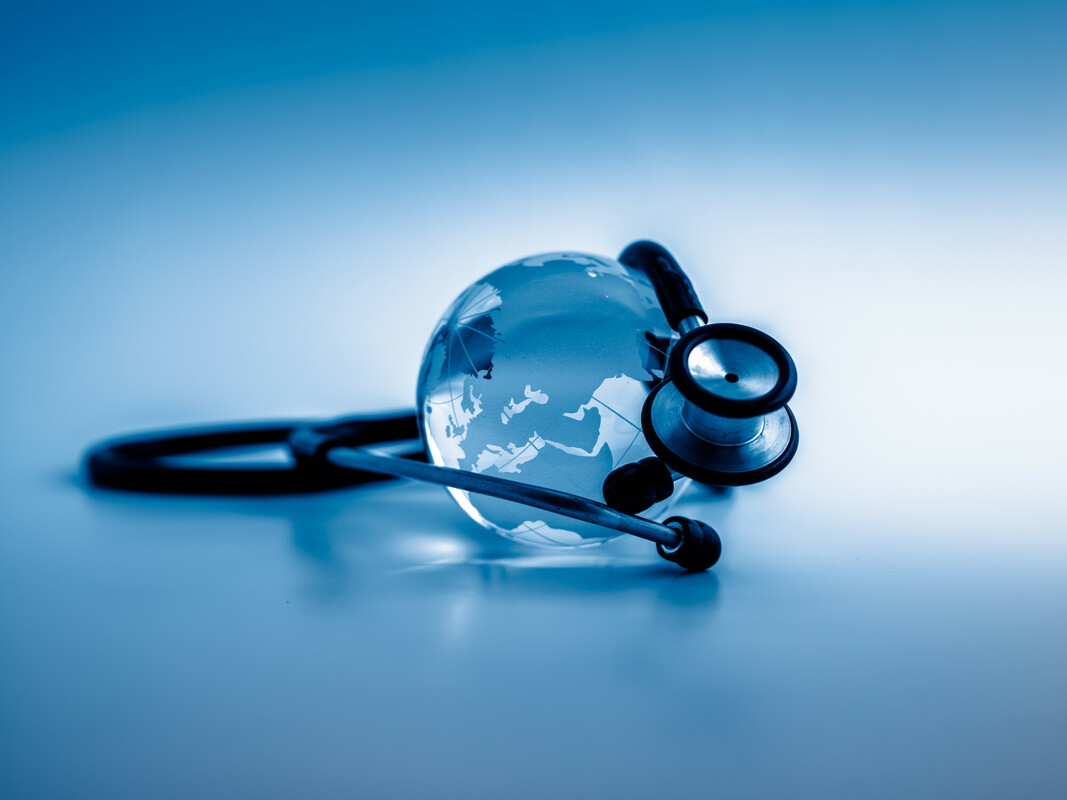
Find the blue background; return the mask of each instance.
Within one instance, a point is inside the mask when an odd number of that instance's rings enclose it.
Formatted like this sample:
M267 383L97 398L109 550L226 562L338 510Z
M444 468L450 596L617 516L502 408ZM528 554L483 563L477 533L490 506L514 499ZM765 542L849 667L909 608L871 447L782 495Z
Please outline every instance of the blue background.
M2 797L522 797L561 796L1064 797L1067 651L1063 476L1067 260L1067 14L1062 3L933 2L440 4L366 8L344 3L6 4L0 7L0 789ZM726 553L713 574L682 576L636 539L573 555L524 549L481 531L436 487L399 486L317 497L251 500L142 498L85 489L76 474L81 450L102 436L139 428L245 418L332 414L411 406L421 350L437 316L465 285L504 262L532 253L569 248L613 255L633 238L660 239L687 268L713 317L762 327L791 349L799 368L800 452L788 472L719 500L695 493L682 507L721 530Z

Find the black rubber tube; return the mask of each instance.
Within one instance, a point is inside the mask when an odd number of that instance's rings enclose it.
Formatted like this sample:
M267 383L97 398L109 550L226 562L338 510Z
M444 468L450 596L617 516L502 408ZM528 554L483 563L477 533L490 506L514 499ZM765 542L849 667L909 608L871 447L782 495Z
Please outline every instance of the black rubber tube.
M390 479L381 473L334 470L297 458L291 464L269 465L190 465L169 463L168 456L189 455L242 446L287 445L293 435L310 430L328 437L334 442L354 447L391 442L411 442L411 449L404 457L426 461L414 412L404 412L394 415L349 417L326 422L302 420L217 425L127 436L108 440L88 450L83 462L85 472L92 484L103 487L148 493L247 496L317 492Z
M663 246L651 241L643 240L631 244L623 250L618 259L621 263L644 272L652 282L668 323L677 331L682 320L698 315L706 324L707 316L688 277L671 254Z

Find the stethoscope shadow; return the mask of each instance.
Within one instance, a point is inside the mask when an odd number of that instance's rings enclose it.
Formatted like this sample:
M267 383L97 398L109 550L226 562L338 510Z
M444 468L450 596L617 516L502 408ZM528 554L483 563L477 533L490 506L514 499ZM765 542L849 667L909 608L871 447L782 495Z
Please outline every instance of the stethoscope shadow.
M676 618L713 608L720 596L720 581L715 572L688 574L658 557L652 544L624 537L605 546L558 552L518 544L477 526L435 486L390 483L314 494L264 497L230 497L150 495L96 488L79 475L73 480L94 502L113 512L143 516L223 515L286 520L290 529L292 550L301 569L300 595L330 605L366 598L368 593L415 592L439 597L480 595L506 598L565 597L574 602L601 602L606 598L636 600L673 610ZM717 521L724 518L734 499L728 489L695 486L686 490L686 503L714 510Z

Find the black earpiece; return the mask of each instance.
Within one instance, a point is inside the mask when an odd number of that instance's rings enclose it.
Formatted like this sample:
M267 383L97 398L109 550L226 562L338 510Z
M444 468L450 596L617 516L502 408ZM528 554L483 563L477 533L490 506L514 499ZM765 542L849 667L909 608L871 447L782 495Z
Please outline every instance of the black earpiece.
M656 503L669 497L673 493L674 477L669 468L657 457L650 457L620 467L612 471L604 481L603 490L605 501L610 507L632 514L640 513Z

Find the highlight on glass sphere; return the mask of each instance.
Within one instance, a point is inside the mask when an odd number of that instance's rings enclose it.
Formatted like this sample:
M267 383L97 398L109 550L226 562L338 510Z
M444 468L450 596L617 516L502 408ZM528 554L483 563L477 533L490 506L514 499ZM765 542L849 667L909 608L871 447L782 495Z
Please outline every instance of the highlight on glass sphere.
M469 287L453 302L435 328L424 354L418 385L417 407L427 451L432 463L560 490L603 503L603 480L614 468L652 455L640 428L641 408L646 397L662 377L672 333L647 276L612 259L580 253L551 253L525 258L503 266ZM450 488L449 492L475 521L515 541L548 547L578 547L598 544L617 537L605 528L511 502ZM651 508L644 516L662 520L674 497Z

